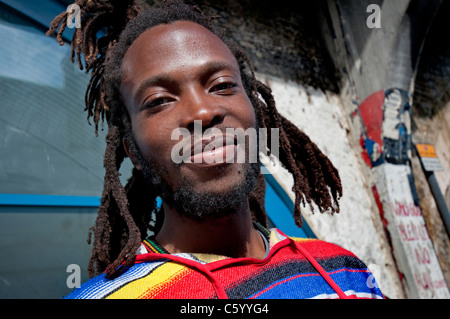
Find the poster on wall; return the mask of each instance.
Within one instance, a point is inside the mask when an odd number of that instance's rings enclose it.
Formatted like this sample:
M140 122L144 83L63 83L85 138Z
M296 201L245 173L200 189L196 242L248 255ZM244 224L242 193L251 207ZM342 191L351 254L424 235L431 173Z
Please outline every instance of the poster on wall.
M450 298L450 294L431 240L420 207L415 204L413 198L410 188L409 177L411 170L409 166L386 163L374 169L376 174L383 174L385 178L383 184L377 182L377 187L379 191L383 192L385 217L388 222L388 229L391 235L393 242L394 250L400 271L405 275L406 288L411 297L427 299L434 298ZM379 177L377 181L383 181Z
M408 91L393 88L385 91L381 90L372 94L363 101L358 108L364 128L364 147L370 160L372 168L386 162L397 164L407 164L411 157L411 127L409 97Z

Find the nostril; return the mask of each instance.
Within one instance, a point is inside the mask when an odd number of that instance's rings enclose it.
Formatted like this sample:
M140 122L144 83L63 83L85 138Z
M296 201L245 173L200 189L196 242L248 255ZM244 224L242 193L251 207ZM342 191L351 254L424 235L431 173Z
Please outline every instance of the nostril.
M209 128L219 125L223 122L224 118L224 116L220 115L215 115L210 121L200 120L193 121L189 123L188 124L186 128L188 129L190 133L194 133L196 127L200 122L201 124L201 128L202 132ZM198 125L197 127L197 131L199 129Z
M224 117L220 115L216 115L216 117L215 115L209 124L209 127L213 127L222 123L224 119Z
M193 131L194 133L194 122L190 122L192 123L189 123L186 127L192 135Z

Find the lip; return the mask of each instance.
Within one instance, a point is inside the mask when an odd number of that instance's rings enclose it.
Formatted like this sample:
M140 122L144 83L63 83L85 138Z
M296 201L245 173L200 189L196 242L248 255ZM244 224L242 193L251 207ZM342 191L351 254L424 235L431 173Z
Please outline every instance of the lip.
M235 159L237 149L236 140L236 136L222 133L217 135L203 136L203 138L194 138L192 143L190 152L191 156L187 158L186 163L207 167L222 165L230 163L230 158Z

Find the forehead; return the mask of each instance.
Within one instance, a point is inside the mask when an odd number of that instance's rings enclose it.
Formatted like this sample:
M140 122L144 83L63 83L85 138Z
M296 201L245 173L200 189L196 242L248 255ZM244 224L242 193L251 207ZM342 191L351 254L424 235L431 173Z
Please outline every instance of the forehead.
M143 32L132 44L127 51L122 63L123 81L128 82L132 76L135 81L137 76L145 71L155 73L159 73L169 72L173 67L179 70L186 69L187 72L190 66L204 64L213 60L226 62L239 69L238 63L230 50L220 38L204 27L196 23L188 21L179 21L171 23L155 26Z

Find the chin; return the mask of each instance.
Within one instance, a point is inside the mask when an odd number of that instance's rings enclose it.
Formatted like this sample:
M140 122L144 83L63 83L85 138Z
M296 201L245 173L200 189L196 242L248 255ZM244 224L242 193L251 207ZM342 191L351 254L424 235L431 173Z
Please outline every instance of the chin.
M200 219L210 217L222 217L234 213L247 203L250 194L256 186L256 177L259 172L259 165L250 164L248 169L238 171L236 175L232 175L222 176L216 179L195 186L190 183L183 183L175 189L172 195L168 199L180 214L196 219Z

